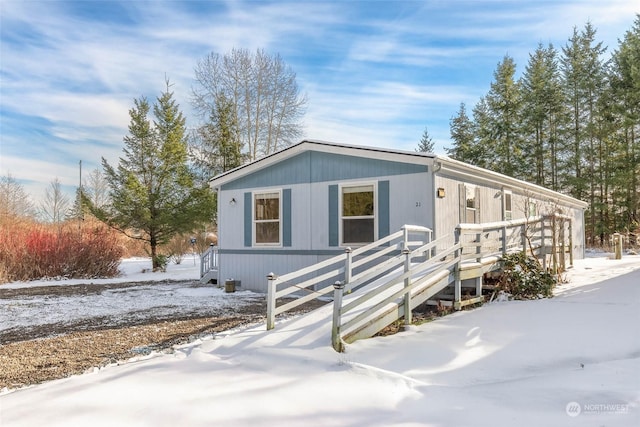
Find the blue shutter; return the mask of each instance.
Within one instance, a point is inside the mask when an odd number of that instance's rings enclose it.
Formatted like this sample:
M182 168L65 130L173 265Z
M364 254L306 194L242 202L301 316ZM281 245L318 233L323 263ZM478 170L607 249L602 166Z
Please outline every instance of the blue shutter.
M291 200L291 189L284 189L282 192L282 211L282 226L283 246L288 247L292 246L292 235Z
M380 239L389 235L390 231L390 204L389 200L390 194L390 185L388 180L386 181L378 181L378 238Z
M244 195L244 247L252 247L252 230L253 226L252 221L253 221L252 210L252 193L247 191Z
M329 198L328 202L329 214L328 234L329 242L329 246L339 246L339 192L338 185L330 185L328 189Z

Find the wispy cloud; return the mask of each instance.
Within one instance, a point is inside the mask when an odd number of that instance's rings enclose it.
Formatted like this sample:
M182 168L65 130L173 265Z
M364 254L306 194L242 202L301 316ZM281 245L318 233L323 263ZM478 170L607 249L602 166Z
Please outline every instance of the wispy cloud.
M590 19L611 51L640 9L633 1L532 1L512 2L467 0L452 2L311 1L291 2L270 1L158 2L126 1L122 2L36 1L6 1L1 4L0 119L0 175L9 171L29 185L37 198L54 176L70 186L77 181L77 163L81 158L88 168L99 166L101 156L117 163L129 120L128 112L135 97L145 96L153 100L163 89L165 75L172 80L175 96L192 127L198 124L189 102L195 64L210 52L225 53L233 48L262 49L279 54L297 72L300 88L310 96L306 122L306 137L352 143L414 149L426 125L441 150L448 145L448 122L462 101L471 106L487 89L495 67L506 52L515 57L521 71L529 54L539 42L564 45L574 25L580 27Z

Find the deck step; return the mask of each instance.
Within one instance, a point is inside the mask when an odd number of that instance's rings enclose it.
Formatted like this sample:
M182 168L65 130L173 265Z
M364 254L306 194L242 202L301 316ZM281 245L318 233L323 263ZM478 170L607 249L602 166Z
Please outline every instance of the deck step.
M212 269L207 272L200 278L200 282L204 284L210 283L217 284L218 280L218 270L216 269Z

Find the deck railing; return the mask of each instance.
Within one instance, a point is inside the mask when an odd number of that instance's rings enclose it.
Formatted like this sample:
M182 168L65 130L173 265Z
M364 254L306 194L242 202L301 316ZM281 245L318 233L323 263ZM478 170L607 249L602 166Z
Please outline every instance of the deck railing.
M550 268L555 273L566 270L566 259L565 254L569 254L570 265L573 265L572 249L573 245L572 232L572 222L569 216L557 214L506 221L477 224L459 224L456 228L456 242L461 242L463 260L474 259L479 262L483 258L502 255L507 253L525 250L530 255L540 259L544 269Z
M401 266L404 262L402 255L403 250L419 247L432 241L432 230L426 227L405 225L401 230L380 240L356 249L346 248L344 253L297 271L280 276L270 273L267 277L268 282L267 293L267 329L274 328L276 315L286 312L307 302L333 292L333 284L337 281L341 281L345 287L345 291L349 291L363 285L377 277L385 274ZM298 298L293 299L279 306L277 305L281 298L293 295L297 294ZM425 250L422 256L429 257L431 252ZM420 240L413 240L416 235L420 236Z
M411 324L411 309L451 284L454 284L454 308L461 309L461 284L463 276L477 279L476 296L471 302L482 300L482 275L496 265L500 256L510 252L525 251L542 260L543 268L547 268L547 256L551 254L551 268L555 271L565 267L566 240L568 236L568 252L572 254L571 218L558 214L518 220L479 224L461 224L456 227L455 244L434 254L432 258L415 263L413 258L416 253L432 252L444 238L429 243L412 251L404 250L404 271L400 275L389 276L389 279L351 299L343 306L343 294L347 287L338 280L334 285L334 306L331 344L336 351L343 351L346 336L349 341L370 336L403 316L406 324ZM360 313L349 315L356 308L360 308ZM571 265L574 260L570 254Z
M211 244L207 250L201 255L200 272L200 279L207 277L212 272L218 272L218 247Z

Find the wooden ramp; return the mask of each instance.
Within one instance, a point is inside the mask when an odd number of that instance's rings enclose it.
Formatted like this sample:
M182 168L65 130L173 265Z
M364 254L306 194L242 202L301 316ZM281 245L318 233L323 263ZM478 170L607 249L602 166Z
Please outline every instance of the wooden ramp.
M482 302L483 275L499 268L502 255L511 252L524 251L540 258L544 266L550 263L554 270L559 259L563 264L567 246L563 237L569 235L569 248L571 248L570 232L565 234L566 223L571 227L570 219L559 215L543 217L483 224L460 224L455 231L455 244L446 248L447 237L432 241L431 230L423 227L406 225L397 233L353 251L348 247L344 254L281 277L271 273L268 279L267 314L267 329L274 328L277 315L318 297L333 297L333 310L331 324L331 342L335 351L343 351L345 345L360 339L371 337L389 325L401 319L408 325L412 323L412 310L425 303L449 305L458 310L467 305ZM290 295L299 295L297 299L278 305L281 298ZM462 288L471 288L473 295L463 299Z

